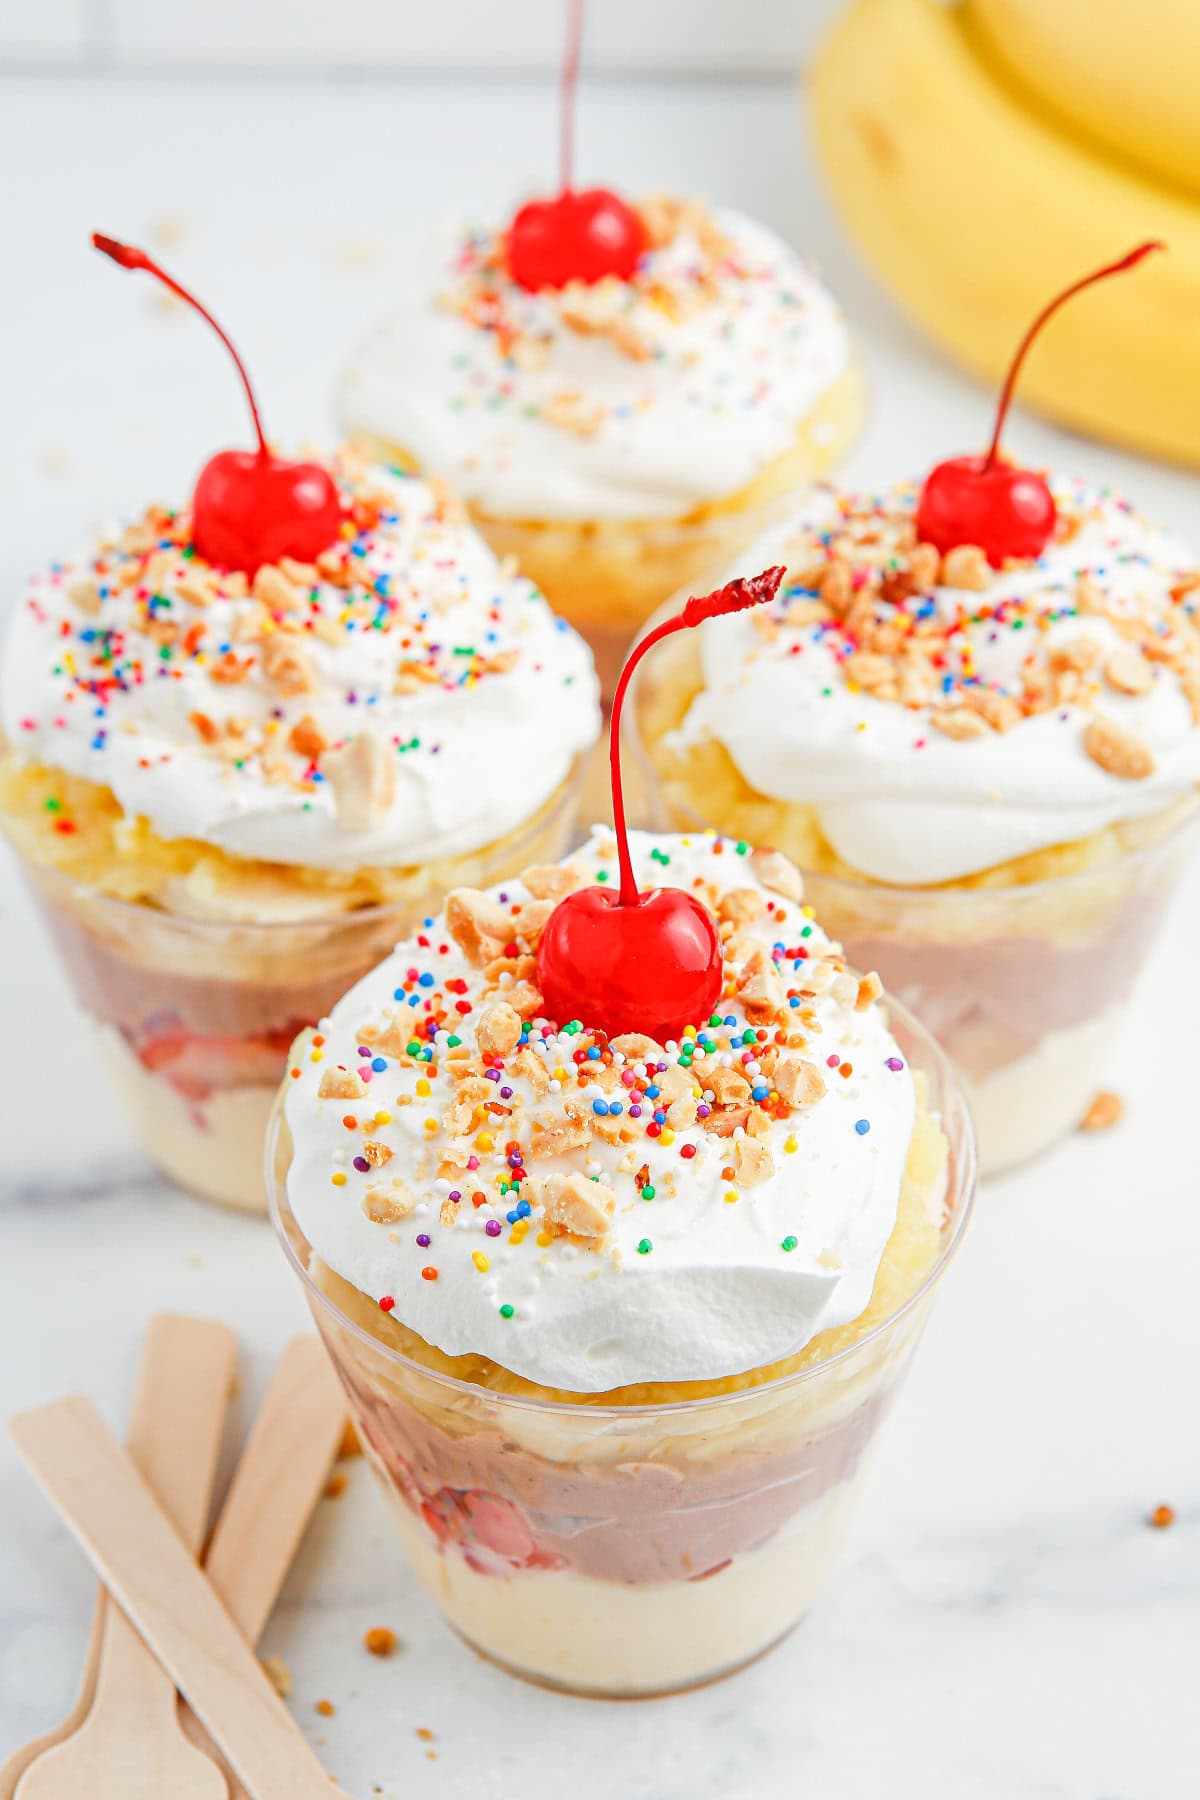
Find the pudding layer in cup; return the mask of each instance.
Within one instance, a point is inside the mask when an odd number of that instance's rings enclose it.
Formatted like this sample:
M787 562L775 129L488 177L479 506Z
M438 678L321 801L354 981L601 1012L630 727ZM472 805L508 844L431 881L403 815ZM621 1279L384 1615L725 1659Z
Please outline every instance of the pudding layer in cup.
M876 999L876 984L851 975L795 895L794 870L713 839L638 838L638 874L684 885L725 914L730 993L715 1016L668 1045L595 1033L575 1020L561 1033L522 992L526 1026L512 1039L503 982L472 957L488 896L457 897L416 949L407 944L296 1045L267 1150L273 1219L344 1384L364 1444L418 1577L457 1633L516 1674L575 1692L614 1696L662 1693L724 1675L769 1647L806 1614L842 1541L870 1451L970 1208L975 1160L967 1109L943 1055L915 1022ZM468 1010L451 1016L434 990L423 1052L402 1048L389 1012L429 968ZM537 870L495 895L521 948L541 929L541 897L561 871ZM577 880L613 873L610 839L602 831L566 866ZM772 957L760 1000L761 947L779 939L788 956ZM492 1074L472 1073L480 1042Z
M528 292L511 277L504 231L476 230L458 234L423 294L406 304L362 345L345 374L341 412L348 432L451 482L498 555L512 554L560 612L588 635L607 685L633 632L657 605L684 586L694 588L759 533L784 497L828 470L858 430L862 387L837 306L789 246L753 219L659 196L640 207L647 245L633 275Z
M991 569L976 549L939 554L916 540L913 487L870 498L821 490L743 560L786 562L790 574L777 604L668 644L638 677L634 735L658 821L679 830L703 824L780 848L803 868L811 899L854 963L878 968L889 990L919 1013L957 1061L977 1114L984 1172L997 1172L1042 1151L1074 1127L1086 1109L1193 840L1200 761L1200 639L1192 616L1198 578L1189 552L1109 493L1055 480L1060 535L1038 559Z
M206 1197L261 1210L261 1135L291 1039L434 907L448 885L495 880L531 859L560 855L571 832L580 764L598 731L597 688L588 650L529 583L503 569L443 493L345 455L332 465L343 501L344 533L317 565L264 565L252 579L213 568L193 552L188 513L155 510L76 565L59 565L35 583L16 620L5 663L0 823L18 852L145 1150L167 1173Z

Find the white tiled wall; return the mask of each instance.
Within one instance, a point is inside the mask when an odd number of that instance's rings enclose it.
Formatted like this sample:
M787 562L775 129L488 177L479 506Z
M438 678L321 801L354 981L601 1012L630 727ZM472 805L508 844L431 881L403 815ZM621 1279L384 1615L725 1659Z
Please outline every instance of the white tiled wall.
M0 66L44 68L55 63L129 69L296 71L334 74L402 70L534 72L556 68L561 48L565 0L0 0ZM591 71L708 74L788 75L797 66L839 0L592 0L588 18L586 62Z

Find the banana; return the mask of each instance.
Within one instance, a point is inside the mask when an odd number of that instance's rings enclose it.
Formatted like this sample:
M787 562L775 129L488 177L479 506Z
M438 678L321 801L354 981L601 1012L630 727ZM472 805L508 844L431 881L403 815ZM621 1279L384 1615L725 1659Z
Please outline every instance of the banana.
M1168 183L1177 183L1193 191L1200 189L1200 108L1196 107L1195 74L1200 68L1200 9L1193 0L1008 0L964 0L964 24L986 58L1030 91L1033 101L1061 115L1067 125L1095 138L1099 144Z
M933 0L854 0L819 50L810 78L811 111L818 153L850 234L891 291L935 339L970 368L993 379L1002 373L1025 326L1056 287L1142 238L1161 237L1171 249L1130 276L1083 296L1050 323L1022 374L1021 398L1071 427L1173 460L1200 463L1200 205L1104 156L1035 112L982 58L960 12Z

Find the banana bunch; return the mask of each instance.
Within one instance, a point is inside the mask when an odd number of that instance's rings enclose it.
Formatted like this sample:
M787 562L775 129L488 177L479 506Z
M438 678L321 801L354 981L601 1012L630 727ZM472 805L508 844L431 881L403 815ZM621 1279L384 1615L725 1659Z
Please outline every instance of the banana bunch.
M818 153L849 232L895 296L946 349L973 370L994 379L1002 373L1025 326L1055 287L1141 238L1162 238L1170 249L1126 280L1106 284L1054 318L1039 341L1022 380L1022 399L1071 427L1168 459L1200 464L1200 115L1188 74L1200 65L1200 5L1188 0L980 0L853 0L821 48L811 76L810 95Z

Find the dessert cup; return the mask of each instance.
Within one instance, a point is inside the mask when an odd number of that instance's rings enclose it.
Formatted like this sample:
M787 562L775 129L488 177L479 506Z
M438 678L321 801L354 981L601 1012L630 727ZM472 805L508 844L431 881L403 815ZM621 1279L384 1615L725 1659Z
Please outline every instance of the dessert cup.
M512 273L511 233L505 228L458 231L424 287L358 347L342 381L341 414L346 430L376 451L452 483L497 554L511 556L592 643L603 681L610 686L631 635L655 607L684 585L697 586L767 525L779 500L825 473L854 439L862 416L862 380L837 306L793 249L753 219L668 196L653 196L635 210L645 242L633 272L528 289Z
M436 907L448 887L496 880L567 847L584 762L599 731L598 691L589 651L529 582L502 568L446 492L343 451L316 470L339 505L338 537L312 562L261 563L251 576L197 553L191 512L154 507L135 525L107 533L87 557L37 576L14 618L0 697L0 825L22 862L87 1014L102 1028L102 1055L150 1158L189 1189L232 1206L261 1208L261 1134L291 1039Z
M387 873L388 901L346 910L305 911L294 917L263 921L252 916L204 916L114 897L26 855L22 871L68 974L76 1000L95 1031L97 1051L142 1150L165 1175L205 1199L238 1209L263 1212L262 1149L265 1128L292 1041L439 904L448 885L497 880L529 861L555 860L567 847L575 817L581 765L525 828L472 854Z
M878 970L888 990L921 1017L956 1061L976 1117L983 1173L999 1173L1045 1151L1079 1123L1094 1096L1122 1017L1197 837L1200 724L1200 643L1192 617L1196 578L1189 553L1111 493L1055 480L1061 532L1043 554L991 569L976 548L940 554L916 539L911 485L874 498L818 491L752 552L750 566L785 562L791 571L776 606L751 620L720 620L663 648L637 675L626 727L655 827L688 832L706 828L779 849L802 869L808 898L853 965Z
M281 1099L269 1129L266 1170L274 1224L348 1395L352 1416L416 1574L450 1626L472 1647L516 1675L550 1687L593 1696L638 1697L689 1688L731 1673L785 1636L807 1614L844 1539L875 1440L919 1337L941 1275L962 1238L975 1188L975 1151L968 1109L947 1060L916 1020L889 1003L889 1029L925 1087L906 1176L907 1191L866 1312L848 1324L825 1331L788 1363L712 1383L657 1384L583 1396L540 1389L489 1363L487 1384L454 1373L476 1359L449 1359L388 1317L372 1299L330 1270L307 1242L287 1198L292 1142ZM944 1214L936 1249L917 1225L923 1188L944 1175Z

